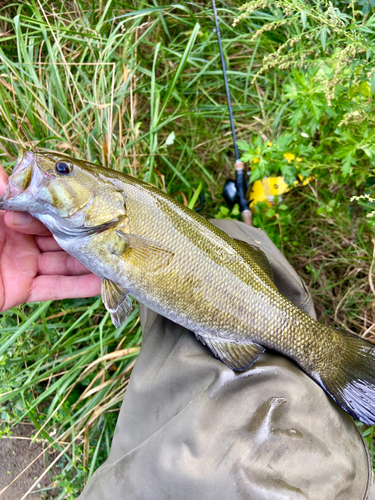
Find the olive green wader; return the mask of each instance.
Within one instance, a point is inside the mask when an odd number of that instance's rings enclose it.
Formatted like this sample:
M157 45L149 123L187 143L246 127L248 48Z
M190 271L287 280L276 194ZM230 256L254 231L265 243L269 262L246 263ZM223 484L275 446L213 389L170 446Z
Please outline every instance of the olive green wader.
M250 369L244 372L234 372L221 362L186 329L141 306L141 320L143 332L143 343L121 408L109 458L96 472L81 495L80 500L303 500L356 500L375 499L372 470L368 452L353 420L343 411L294 363L286 357L267 350ZM231 236L261 247L268 257L274 272L274 279L279 291L311 316L315 315L310 295L299 277L275 246L261 230L235 221L212 221Z

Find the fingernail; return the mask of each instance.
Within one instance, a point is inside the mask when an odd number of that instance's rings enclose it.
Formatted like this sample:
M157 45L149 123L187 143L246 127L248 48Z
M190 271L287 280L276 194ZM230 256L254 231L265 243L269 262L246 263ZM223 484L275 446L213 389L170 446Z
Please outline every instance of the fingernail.
M29 214L21 212L13 211L12 210L11 219L11 223L14 225L24 226L28 224L31 218Z

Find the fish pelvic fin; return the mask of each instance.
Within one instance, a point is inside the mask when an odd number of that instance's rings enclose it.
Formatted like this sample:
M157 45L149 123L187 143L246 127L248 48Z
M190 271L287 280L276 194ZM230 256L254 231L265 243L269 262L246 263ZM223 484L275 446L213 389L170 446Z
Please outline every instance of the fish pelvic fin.
M333 359L332 365L324 374L316 372L308 373L332 398L341 408L354 418L367 425L375 425L375 345L368 341L358 336L342 330L338 330L342 336L342 347L340 350L338 363Z
M101 281L101 293L103 302L106 308L110 313L113 324L116 328L124 323L132 310L132 302L128 294L128 291L119 285L107 279L103 278Z
M198 334L195 336L214 353L214 355L230 368L235 371L244 371L251 367L259 357L260 354L264 352L265 348L255 342L241 343L232 340L222 339L215 339Z

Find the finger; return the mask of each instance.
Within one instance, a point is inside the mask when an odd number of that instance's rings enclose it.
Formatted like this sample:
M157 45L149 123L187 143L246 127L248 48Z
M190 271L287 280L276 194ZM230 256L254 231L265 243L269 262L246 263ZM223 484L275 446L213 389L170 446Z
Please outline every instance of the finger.
M2 221L1 226L1 232L5 239L1 249L0 256L1 282L2 282L4 303L1 306L2 310L6 310L14 306L25 302L29 294L30 288L37 273L38 265L38 258L40 254L34 239L31 235L27 235L8 229Z
M27 214L23 212L7 211L4 217L5 224L10 228L16 230L25 234L32 234L44 236L47 236L51 234L45 226L41 222Z
M0 166L0 195L1 195L5 192L8 180L8 177L5 171L1 165Z
M35 240L37 245L41 252L49 252L60 251L62 250L58 243L56 241L52 236L35 236Z
M77 275L90 274L90 271L76 259L62 250L60 251L45 252L40 254L38 265L38 274L43 275L58 275L73 276Z
M50 300L59 300L69 298L82 298L95 296L100 294L101 289L100 278L92 274L77 276L37 276L34 280L30 295L29 296L27 301L36 302Z

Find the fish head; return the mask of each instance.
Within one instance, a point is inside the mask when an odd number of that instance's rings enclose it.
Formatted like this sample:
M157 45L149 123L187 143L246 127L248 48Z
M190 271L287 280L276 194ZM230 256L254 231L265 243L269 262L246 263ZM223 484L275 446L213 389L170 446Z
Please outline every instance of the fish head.
M89 229L96 230L103 229L103 225L116 221L126 215L125 200L123 195L111 184L103 180L97 171L103 169L87 162L79 161L64 155L39 153L24 150L20 154L8 183L7 189L0 199L0 210L11 210L27 212L42 221L53 233L57 231L71 233L76 229L78 234L81 230L87 233Z

